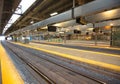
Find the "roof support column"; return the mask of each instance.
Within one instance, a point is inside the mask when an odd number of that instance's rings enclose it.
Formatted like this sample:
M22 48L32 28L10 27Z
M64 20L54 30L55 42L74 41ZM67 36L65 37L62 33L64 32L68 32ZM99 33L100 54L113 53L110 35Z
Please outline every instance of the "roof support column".
M73 4L72 11L72 17L74 20L74 12L75 4L75 0L73 0Z
M4 0L0 0L0 7L1 5L0 10L0 34L2 31L1 24L2 16L3 8Z

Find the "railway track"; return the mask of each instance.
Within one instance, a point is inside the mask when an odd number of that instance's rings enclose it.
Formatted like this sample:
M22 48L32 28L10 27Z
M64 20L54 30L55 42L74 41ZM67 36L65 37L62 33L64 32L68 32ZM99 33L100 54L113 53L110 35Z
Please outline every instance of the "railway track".
M10 51L11 51L20 59L26 64L28 65L26 66L28 66L33 70L45 80L46 80L47 84L58 84L56 83L52 80L53 79L47 76L38 69L38 67L33 64L29 61L28 61L25 59L21 57L19 57L21 56L17 54L14 50L14 48L11 49L11 48L7 46ZM67 84L69 84L68 82ZM60 84L61 84L61 83L60 82ZM71 82L71 84L72 84L72 83Z
M16 54L16 56L17 56L23 61L33 70L39 75L49 84L56 84L53 80L48 77L43 73L36 67L32 64L29 62L25 60L19 56L18 56L14 51L10 50Z
M47 61L55 65L63 68L73 73L78 74L82 76L87 79L89 79L95 82L94 84L106 84L106 83L102 81L89 76L82 74L79 72L77 72L66 66L62 65L61 64L56 62L57 61L52 61L47 59L43 57L41 57L34 53L26 50L20 47L19 48L18 51L19 50L21 50L26 53L28 53L34 56L36 56L43 60ZM49 83L47 84L56 84L56 82L57 81L53 80L42 72L41 72L37 66L29 61L20 56L20 54L19 54L14 50L17 50L16 48L18 48L18 47L19 46L13 45L10 47L8 44L7 47L9 47L10 50L15 53L17 57L18 57L22 60L31 68L37 73L44 79ZM80 84L78 83L70 83L73 84Z
M31 63L19 56L14 50L9 47L7 48L15 54L15 56L16 56L21 60L28 66L33 70L41 77L49 84L56 84L52 79L48 77L43 73L35 66Z
M70 68L60 64L55 61L52 61L47 59L43 57L40 58L42 59L52 63L56 65L64 68L70 71L83 76L94 81L98 82L100 84L106 84L106 83L101 81L101 80L96 79L86 75L84 75L80 73L75 71ZM26 52L30 53L34 56L37 56L35 53L30 52L26 51ZM39 57L40 56L38 56L38 57ZM32 64L31 63L31 65L32 65Z

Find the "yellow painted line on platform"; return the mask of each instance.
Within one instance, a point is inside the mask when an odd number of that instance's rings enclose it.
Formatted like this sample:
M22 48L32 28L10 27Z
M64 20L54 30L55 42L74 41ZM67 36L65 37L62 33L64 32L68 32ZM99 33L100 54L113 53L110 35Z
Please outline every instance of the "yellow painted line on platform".
M101 62L87 59L79 57L74 56L67 54L65 54L53 51L39 48L34 46L27 45L19 43L13 43L16 44L26 47L31 48L42 51L49 53L54 54L58 56L59 56L70 59L75 60L80 62L84 62L85 63L90 64L101 67L108 69L114 70L115 71L119 71L120 73L120 66L115 65Z
M8 56L6 52L0 43L0 53L1 65L2 79L2 84L24 84L24 83L17 70L11 60Z
M104 55L107 56L117 57L120 58L120 55L112 54L105 53L101 52L96 52L87 50L83 50L70 48L63 47L55 46L56 48L65 49L72 50L80 52L87 52L91 53ZM48 46L49 45L41 44L34 44L36 45ZM35 43L31 43L33 44ZM49 46L51 46L50 44Z
M102 46L96 45L98 46L93 45L81 44L83 43L77 45L79 45L85 47L95 48L104 49L116 50L120 50L120 48L107 46ZM60 43L52 42L44 42L42 43L55 44L63 44L65 43ZM39 41L32 41L35 42L41 42ZM66 45L67 44L65 44L65 45Z
M98 46L87 46L85 47L89 47L92 48L90 47L96 48L103 49L116 50L120 50L120 48L119 48L115 47L117 48L113 47L109 47L108 45L108 47L104 46L106 47Z

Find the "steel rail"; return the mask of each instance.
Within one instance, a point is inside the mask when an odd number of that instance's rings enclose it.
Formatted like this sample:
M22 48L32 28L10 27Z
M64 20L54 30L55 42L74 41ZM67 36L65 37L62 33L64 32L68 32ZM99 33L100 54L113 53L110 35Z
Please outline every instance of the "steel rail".
M15 55L16 56L20 59L32 69L45 80L47 80L45 81L49 83L47 84L56 84L53 80L48 77L43 73L34 65L21 57L13 50L9 47L7 46L9 50L13 52Z

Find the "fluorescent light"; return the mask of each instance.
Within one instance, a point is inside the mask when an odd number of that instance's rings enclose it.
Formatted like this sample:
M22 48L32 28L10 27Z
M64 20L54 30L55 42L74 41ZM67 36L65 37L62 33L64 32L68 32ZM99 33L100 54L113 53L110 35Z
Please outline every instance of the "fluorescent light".
M93 29L94 28L89 28L86 30L92 31Z
M32 24L35 22L33 21L29 22Z
M65 32L60 31L62 32L58 32L62 34L63 33Z
M40 28L42 29L48 29L46 25L45 27Z
M112 22L110 25L111 26L113 26Z
M51 13L50 16L53 16L58 14L58 12L53 12L55 13Z

